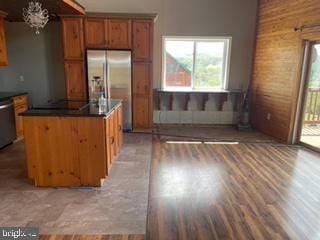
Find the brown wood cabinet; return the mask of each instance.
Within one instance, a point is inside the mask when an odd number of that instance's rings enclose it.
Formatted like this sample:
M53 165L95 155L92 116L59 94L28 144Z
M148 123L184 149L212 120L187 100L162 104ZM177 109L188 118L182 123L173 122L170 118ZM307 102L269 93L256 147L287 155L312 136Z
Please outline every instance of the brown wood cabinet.
M108 136L110 140L110 159L112 164L114 162L115 154L116 156L115 149L115 132L116 134L115 127L114 118L114 113L113 113L108 116L109 132L109 136Z
M87 48L107 48L108 44L108 40L107 38L108 34L108 30L107 29L108 25L107 20L99 18L89 18L84 20L85 30L85 44Z
M151 121L150 106L150 100L148 97L142 96L134 96L133 99L134 104L133 105L133 120L134 118L133 125L134 129L146 129L151 127L152 125Z
M4 20L4 18L0 16L0 66L7 66L8 64L8 60L7 51L5 35Z
M87 98L87 87L85 73L85 69L84 62L82 61L65 61L65 68L67 96L68 99L73 100L86 100Z
M110 114L106 119L106 144L108 168L108 172L109 172L113 163L123 144L123 128L122 105L121 105Z
M62 20L63 40L64 46L65 70L66 86L67 98L71 100L87 100L87 86L85 72L85 57L84 34L83 19L78 17L63 17Z
M106 176L105 145L104 143L105 135L101 129L104 129L104 122L103 118L86 117L65 117L43 116L23 116L27 160L28 174L29 178L34 180L36 186L47 187L97 186L101 186L102 181Z
M135 62L133 68L133 80L134 78L133 85L133 91L134 95L136 95L148 98L150 94L151 86L150 80L151 78L151 63L149 63Z
M108 47L112 49L130 49L131 47L131 20L125 19L112 19L108 20L108 41L109 45Z
M27 158L28 177L34 180L36 186L51 187L93 186L97 187L101 186L103 181L109 174L116 154L115 149L115 134L122 138L122 134L118 130L118 126L115 122L116 116L121 106L119 106L106 117L89 117L83 116L79 117L67 116L63 117L59 116L31 116L25 115L22 117L24 126L26 152Z
M19 114L28 110L28 106L27 95L21 95L23 96L18 96L13 98L15 111L16 132L16 136L17 140L19 140L23 138L23 123L22 118Z
M117 142L118 146L119 151L120 150L123 144L123 108L124 107L120 106L117 111L118 119L118 144Z
M112 165L112 159L113 157L111 155L111 136L110 138L111 133L110 133L112 125L111 127L110 122L110 117L109 117L105 119L105 125L106 135L105 142L106 146L105 149L106 153L107 171L107 175L109 175Z
M64 47L64 58L67 60L84 60L85 54L84 44L83 33L83 19L81 18L75 18L71 17L69 18L62 18L63 41Z
M147 129L152 127L153 120L152 95L152 63L148 62L135 62L133 66L133 125L135 129Z
M114 151L115 155L117 155L120 149L119 148L119 126L118 121L119 123L118 114L118 109L114 111L113 116L114 114L114 120L113 118L114 122Z
M125 19L115 19L93 18L87 18L84 20L85 26L85 44L87 48L102 49L131 49L131 20Z
M134 20L132 25L133 27L133 55L134 61L140 61L151 62L153 57L153 21L149 20Z
M133 20L133 58L134 62L133 67L133 125L135 130L143 129L147 129L152 127L153 119L153 108L152 97L153 79L152 75L153 59L153 21L149 20L140 20Z
M87 99L87 84L85 70L85 49L125 49L132 50L133 54L133 111L139 111L133 114L133 127L146 129L152 127L153 106L152 102L153 98L152 96L153 80L152 74L153 62L153 27L154 23L153 18L148 15L143 20L142 15L136 14L132 16L117 14L89 14L83 18L81 17L62 17L65 54L65 65L67 93L69 99Z

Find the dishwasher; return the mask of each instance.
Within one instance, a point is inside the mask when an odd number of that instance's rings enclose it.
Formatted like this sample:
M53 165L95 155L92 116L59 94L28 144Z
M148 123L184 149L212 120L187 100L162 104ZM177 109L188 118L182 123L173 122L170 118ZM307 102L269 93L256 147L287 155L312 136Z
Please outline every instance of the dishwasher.
M16 138L15 114L14 109L13 100L7 100L3 101L0 101L0 149L13 142Z

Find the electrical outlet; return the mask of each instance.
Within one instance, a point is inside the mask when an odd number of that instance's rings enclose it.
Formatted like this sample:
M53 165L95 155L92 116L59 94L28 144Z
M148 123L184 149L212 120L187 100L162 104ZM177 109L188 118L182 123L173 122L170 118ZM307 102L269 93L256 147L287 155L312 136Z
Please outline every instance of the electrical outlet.
M19 78L20 82L24 82L25 81L24 76L20 75Z
M271 114L269 112L267 115L267 120L270 120L271 118Z

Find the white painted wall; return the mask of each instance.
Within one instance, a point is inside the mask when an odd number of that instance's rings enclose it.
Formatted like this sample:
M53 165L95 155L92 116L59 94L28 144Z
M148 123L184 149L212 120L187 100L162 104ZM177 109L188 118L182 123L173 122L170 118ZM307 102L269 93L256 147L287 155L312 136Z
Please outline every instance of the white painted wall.
M159 18L155 25L154 66L154 88L160 88L161 84L161 46L162 36L168 35L173 36L230 36L233 38L232 47L229 89L246 89L250 78L254 43L254 35L256 19L257 0L78 0L88 11L101 12L119 12L142 13L159 13Z

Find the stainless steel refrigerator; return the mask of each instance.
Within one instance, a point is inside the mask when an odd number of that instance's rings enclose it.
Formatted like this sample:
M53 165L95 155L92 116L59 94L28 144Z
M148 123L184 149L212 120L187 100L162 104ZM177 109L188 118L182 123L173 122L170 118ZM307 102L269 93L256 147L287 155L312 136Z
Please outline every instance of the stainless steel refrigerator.
M109 50L87 50L88 88L90 102L97 102L102 93L109 99L119 99L123 100L124 122L124 130L128 131L132 130L132 89L131 85L132 81L132 73L131 69L132 65L131 55L131 51Z

